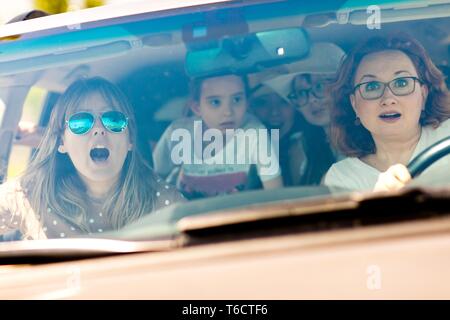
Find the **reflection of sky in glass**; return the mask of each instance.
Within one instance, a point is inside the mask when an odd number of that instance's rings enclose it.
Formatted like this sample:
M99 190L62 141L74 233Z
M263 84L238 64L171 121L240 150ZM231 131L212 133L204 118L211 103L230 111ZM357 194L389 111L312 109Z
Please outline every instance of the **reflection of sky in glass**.
M33 4L34 0L16 0L11 2L7 1L2 1L2 6L0 12L0 22L2 25L14 17L22 13L33 9L34 8ZM77 10L83 7L85 0L70 0L70 10ZM138 0L104 0L105 4L117 4L135 2Z
M93 123L92 118L80 118L78 119L74 118L69 121L69 125L72 131L79 134L85 132L91 127Z
M105 128L114 132L121 132L127 123L127 119L119 114L111 113L106 113L102 118L102 122ZM72 117L69 121L69 126L73 132L78 133L82 133L86 131L93 126L94 121L92 117L84 114L80 114L82 115L77 115Z
M5 105L4 101L0 98L0 124L2 121L5 109Z
M112 131L117 132L122 131L122 129L125 125L127 121L127 120L122 117L118 116L120 115L109 114L108 116L104 117L103 117L102 121L105 127Z

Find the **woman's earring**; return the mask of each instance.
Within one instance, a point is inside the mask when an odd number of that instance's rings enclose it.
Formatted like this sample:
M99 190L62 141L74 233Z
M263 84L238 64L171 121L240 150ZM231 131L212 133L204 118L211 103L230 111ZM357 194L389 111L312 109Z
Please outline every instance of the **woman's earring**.
M58 149L58 152L63 154L67 152L66 151L64 145L59 145L57 151Z
M354 125L357 126L361 125L361 122L359 117L357 115L354 121Z

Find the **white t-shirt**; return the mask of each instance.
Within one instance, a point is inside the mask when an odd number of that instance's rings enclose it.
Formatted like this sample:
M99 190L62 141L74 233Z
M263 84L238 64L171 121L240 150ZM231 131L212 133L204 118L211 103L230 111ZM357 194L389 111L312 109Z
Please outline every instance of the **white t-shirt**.
M196 117L185 118L174 121L166 130L155 148L153 155L155 172L163 177L170 175L176 167L180 170L177 183L179 189L187 196L191 195L211 196L239 191L246 187L251 165L255 164L259 177L263 182L272 179L281 175L278 159L277 152L271 148L270 138L265 127L252 115L246 113L242 130L248 133L250 128L254 130L255 135L249 135L244 139L237 139L231 143L227 143L212 156L204 157L206 149L201 146L203 132L199 132L199 125L202 118ZM178 129L186 130L186 139L190 142L191 150L187 150L190 155L185 158L188 162L174 161L174 155L181 154L178 150L181 140L177 132L184 133ZM260 156L266 152L276 156L270 157L270 165L266 165L269 159L262 161ZM196 144L200 147L199 154L195 149ZM260 149L264 145L266 149ZM265 139L268 144L263 143Z
M380 171L357 158L351 157L335 163L328 171L325 177L324 184L330 187L339 187L351 190L372 190L377 182ZM419 141L413 153L409 162L425 149L440 140L450 136L450 118L442 123L437 129L430 126L423 127ZM432 181L438 178L441 180L444 179L450 183L450 155L442 158L425 170L420 176L421 182Z

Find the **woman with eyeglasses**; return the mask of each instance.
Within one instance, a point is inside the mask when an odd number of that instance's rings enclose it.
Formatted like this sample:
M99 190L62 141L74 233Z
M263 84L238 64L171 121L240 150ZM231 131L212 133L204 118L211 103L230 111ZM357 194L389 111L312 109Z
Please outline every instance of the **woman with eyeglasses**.
M330 107L331 102L327 92L329 83L334 79L340 63L345 56L345 52L336 44L329 42L318 42L312 44L309 55L305 58L286 66L289 73L267 80L263 83L274 90L295 108L295 118L290 120L295 123L296 130L290 134L287 146L288 160L291 185L317 185L321 183L324 176L332 164L341 157L331 146L329 141Z
M99 234L106 231L118 229L144 215L183 199L176 190L158 181L151 168L146 165L135 145L136 139L136 124L132 110L122 92L112 84L101 77L77 80L62 94L53 110L49 123L37 152L25 173L18 179L8 181L0 187L0 235L17 228L25 239L64 238L86 234Z
M299 171L297 185L317 185L321 183L323 177L332 164L335 163L339 156L332 148L329 141L330 109L330 102L329 98L325 93L326 88L334 76L334 74L311 74L300 74L295 77L292 82L292 89L289 97L292 103L301 114L300 120L301 134L301 138L297 141L302 144L297 148L292 148L292 162L298 162Z
M338 149L348 157L332 166L325 177L325 184L353 190L395 190L401 188L411 180L406 165L423 150L434 143L450 135L450 96L445 84L443 75L435 66L421 44L411 37L402 34L386 38L380 37L373 38L355 48L345 59L338 72L338 77L332 88L331 93L333 98L331 136ZM445 157L425 171L422 176L437 177L450 174L450 157Z

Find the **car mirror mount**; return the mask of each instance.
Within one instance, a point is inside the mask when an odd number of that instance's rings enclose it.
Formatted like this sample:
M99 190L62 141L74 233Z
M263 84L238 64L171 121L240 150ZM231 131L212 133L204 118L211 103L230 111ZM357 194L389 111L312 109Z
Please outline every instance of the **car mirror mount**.
M191 77L200 77L212 74L217 74L229 72L236 72L249 73L256 72L264 68L277 66L299 60L303 58L309 54L310 46L310 42L306 31L302 28L287 28L246 34L198 43L187 52L185 61L187 74Z

